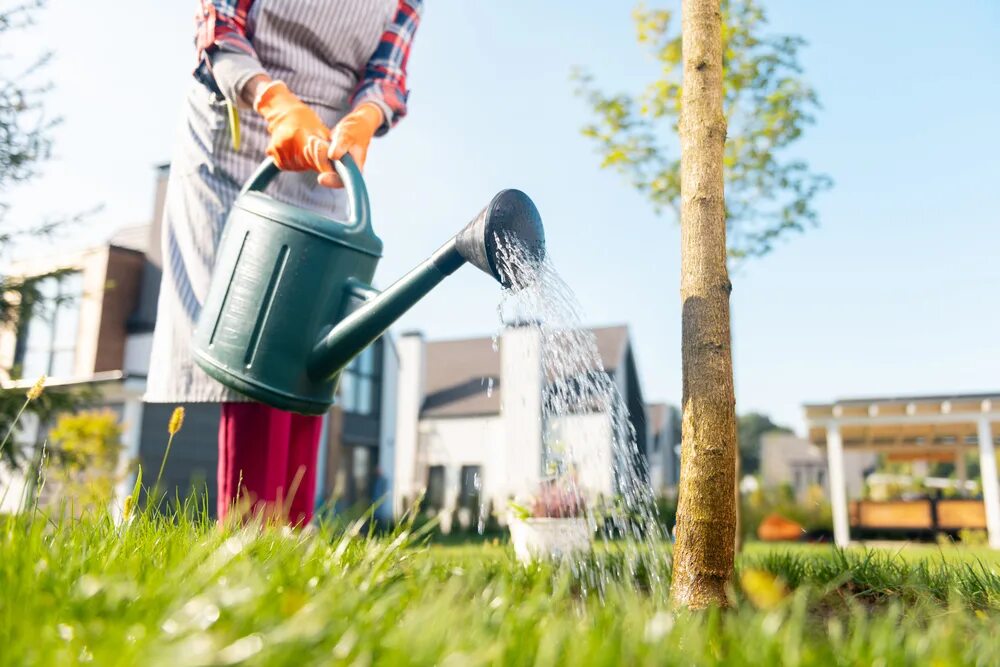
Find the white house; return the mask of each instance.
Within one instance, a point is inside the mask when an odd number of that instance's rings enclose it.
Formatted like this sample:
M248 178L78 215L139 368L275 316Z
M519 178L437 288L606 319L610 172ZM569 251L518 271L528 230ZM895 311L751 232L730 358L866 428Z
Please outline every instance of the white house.
M399 357L393 496L393 504L398 514L420 493L425 493L424 506L448 512L465 507L471 511L490 504L500 513L511 497L527 497L535 493L544 474L543 449L543 399L545 386L538 329L526 326L505 328L495 344L491 337L427 342L419 332L405 333L396 340ZM656 430L647 429L647 417L627 327L617 326L593 329L603 367L613 379L626 402L641 454L649 461L651 439L663 450L656 450L659 477L674 480L676 467L662 452L673 453L673 431L670 409L658 410ZM610 416L597 411L567 415L547 425L553 447L566 446L581 485L587 492L613 495L615 488Z
M827 455L824 450L811 442L792 433L774 431L761 436L761 475L763 483L767 488L789 483L797 499L805 499L810 486L819 485L829 494ZM859 452L845 453L844 470L844 480L848 496L853 498L860 497L864 488L865 472L876 467L879 458L873 452Z

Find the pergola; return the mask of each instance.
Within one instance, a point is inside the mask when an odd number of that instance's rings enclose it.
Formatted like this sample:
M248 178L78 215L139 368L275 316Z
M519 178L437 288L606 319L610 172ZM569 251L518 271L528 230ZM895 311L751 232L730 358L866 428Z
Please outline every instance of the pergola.
M953 459L960 482L966 480L965 452L978 449L989 546L1000 549L1000 483L997 472L996 450L1000 421L1000 392L988 394L847 399L825 404L806 404L805 409L809 441L827 449L828 475L835 541L838 546L848 545L850 538L847 495L844 471L844 451L889 452L896 458L937 461Z

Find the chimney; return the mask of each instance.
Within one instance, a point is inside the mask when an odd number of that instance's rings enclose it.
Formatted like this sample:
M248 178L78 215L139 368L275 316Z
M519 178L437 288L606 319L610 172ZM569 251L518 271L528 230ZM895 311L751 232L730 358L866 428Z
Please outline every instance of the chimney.
M501 341L501 371L502 403L501 414L505 438L504 454L507 460L506 469L511 491L521 498L535 494L542 475L542 426L543 374L540 332L537 327L527 326L505 327Z
M399 364L397 380L395 456L393 477L393 508L395 516L401 516L405 503L412 503L417 493L422 489L423 481L418 478L417 463L417 454L419 443L419 427L420 413L426 390L426 344L423 334L419 332L407 332L402 334L396 342Z
M158 269L162 269L161 232L166 192L170 169L169 162L155 166L154 202L147 253L147 259Z

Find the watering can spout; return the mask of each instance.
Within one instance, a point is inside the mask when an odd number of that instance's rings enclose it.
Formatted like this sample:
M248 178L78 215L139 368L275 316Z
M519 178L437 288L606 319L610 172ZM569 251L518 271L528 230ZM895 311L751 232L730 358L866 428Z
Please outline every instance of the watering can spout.
M527 286L534 274L531 268L545 257L544 231L538 211L531 199L520 190L503 190L461 231L436 251L433 255L381 293L354 290L354 297L348 300L344 317L315 345L310 356L309 375L316 380L334 376L354 357L386 331L399 317L463 264L468 262L490 275L508 289L518 289ZM519 262L504 262L500 252L516 246Z
M515 289L526 286L533 276L529 271L514 275L520 263L531 265L540 262L545 256L544 231L538 211L531 199L519 190L509 189L500 192L492 200L455 238L456 248L464 259L486 273L492 276L506 288ZM500 254L504 251L518 255L519 262L505 262Z

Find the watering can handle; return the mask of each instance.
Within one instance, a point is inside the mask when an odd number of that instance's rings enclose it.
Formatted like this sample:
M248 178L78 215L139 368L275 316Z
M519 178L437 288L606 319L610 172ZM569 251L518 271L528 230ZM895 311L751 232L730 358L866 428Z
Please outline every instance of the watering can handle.
M346 153L340 160L333 161L334 169L345 185L345 189L348 197L348 219L347 224L352 230L370 229L370 208L367 190L361 173L351 155ZM280 172L273 159L269 157L264 160L247 181L239 194L263 191Z

